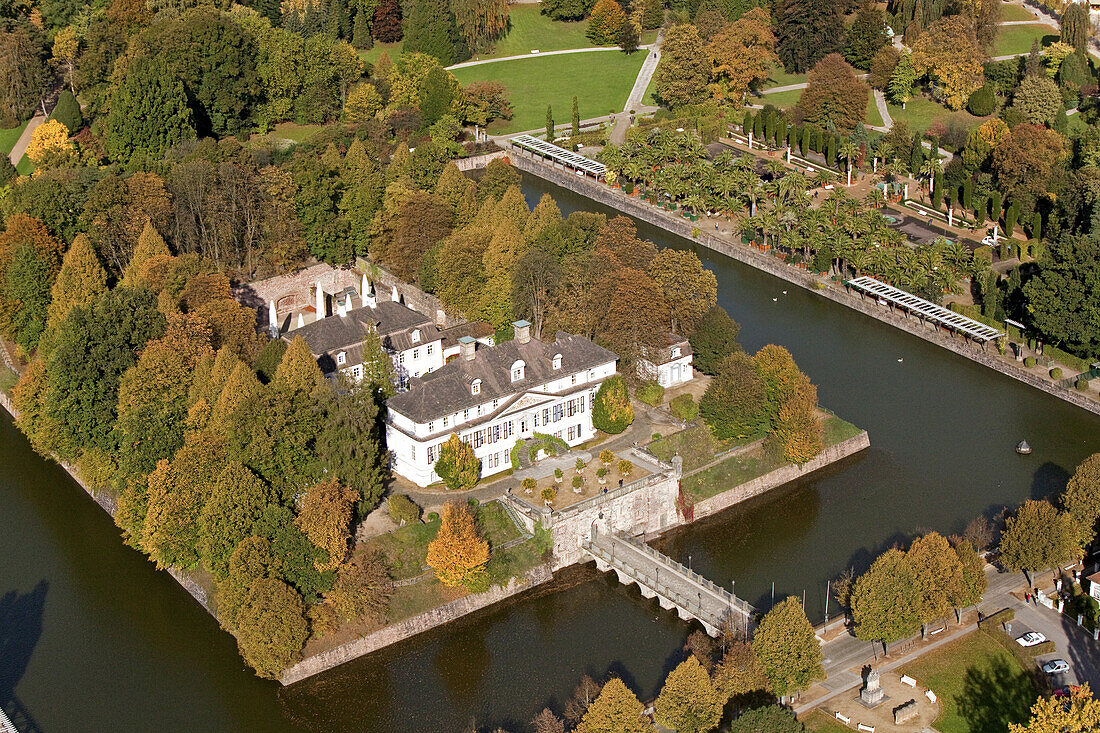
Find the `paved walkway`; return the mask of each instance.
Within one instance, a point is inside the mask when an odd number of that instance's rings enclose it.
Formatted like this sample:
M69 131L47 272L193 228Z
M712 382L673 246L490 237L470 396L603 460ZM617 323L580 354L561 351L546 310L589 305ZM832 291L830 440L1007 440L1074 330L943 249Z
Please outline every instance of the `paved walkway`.
M622 111L615 123L609 140L614 144L619 145L625 142L626 132L632 124L632 111L636 113L641 112L645 93L660 60L660 48L663 41L664 27L658 33L656 41L646 48L648 55L641 68Z
M451 70L491 63L548 56L593 52L622 51L617 45L612 47L596 47L548 51L543 51L536 53L532 52L525 54L504 57L470 61L463 62L446 67L447 70ZM638 47L641 49L646 47Z
M883 128L888 131L893 127L893 120L889 112L884 93L880 90L875 89L874 94L875 103L883 121Z
M31 139L31 136L35 129L46 120L46 116L42 115L37 115L30 120L9 154L9 159L13 166L18 164L25 153Z

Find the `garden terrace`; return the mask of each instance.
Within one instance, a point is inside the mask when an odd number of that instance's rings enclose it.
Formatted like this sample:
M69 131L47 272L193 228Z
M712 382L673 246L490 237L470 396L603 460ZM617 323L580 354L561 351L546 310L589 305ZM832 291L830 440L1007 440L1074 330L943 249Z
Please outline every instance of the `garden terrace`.
M984 343L1003 335L1003 332L980 323L967 317L867 276L861 276L846 283L862 292L895 305L919 316L933 321L947 328Z
M598 177L604 174L607 169L605 165L545 141L529 135L522 135L511 138L510 142L517 147L537 154L543 157L588 175Z

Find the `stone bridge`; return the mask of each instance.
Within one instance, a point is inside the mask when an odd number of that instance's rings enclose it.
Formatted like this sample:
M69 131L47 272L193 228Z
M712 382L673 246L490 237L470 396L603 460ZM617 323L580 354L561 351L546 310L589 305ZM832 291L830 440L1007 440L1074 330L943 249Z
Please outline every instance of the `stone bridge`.
M698 620L710 636L718 636L724 627L731 625L734 630L748 629L754 609L751 605L686 567L640 541L620 531L600 530L594 521L588 538L582 541L581 548L595 560L600 571L614 570L620 582L626 584L637 583L644 598L657 598L662 608L675 609L680 617L686 620Z

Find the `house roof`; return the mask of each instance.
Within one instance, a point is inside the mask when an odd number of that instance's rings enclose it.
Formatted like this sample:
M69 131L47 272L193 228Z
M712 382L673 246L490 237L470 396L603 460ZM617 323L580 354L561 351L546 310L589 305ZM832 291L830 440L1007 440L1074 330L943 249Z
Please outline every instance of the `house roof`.
M320 319L284 334L285 339L290 340L301 335L314 355L319 356L336 350L345 349L363 342L366 329L372 326L376 328L383 343L399 350L412 347L409 332L417 327L425 331L421 343L437 339L436 327L430 318L399 303L391 301L380 301L374 308L367 306L352 310L342 317L338 315Z
M496 399L504 399L530 390L566 375L580 372L617 359L617 355L584 337L558 332L554 342L544 342L533 338L525 344L512 340L490 348L478 348L471 360L458 358L431 372L411 381L410 389L387 400L389 409L404 415L418 423L424 423ZM524 362L524 380L511 382L511 367L518 359ZM470 386L474 379L482 380L479 395L472 395ZM560 371L552 368L553 356L560 353L563 357Z
M460 337L468 336L476 340L487 338L495 334L495 330L491 324L481 321L474 321L462 324L441 330L440 333L444 341L444 348L452 348L458 345Z
M666 333L665 345L658 349L652 360L646 352L645 348L642 349L644 358L653 363L660 364L664 364L680 358L693 355L693 351L688 339L682 336L671 332ZM672 357L672 347L680 347L680 355L677 357Z

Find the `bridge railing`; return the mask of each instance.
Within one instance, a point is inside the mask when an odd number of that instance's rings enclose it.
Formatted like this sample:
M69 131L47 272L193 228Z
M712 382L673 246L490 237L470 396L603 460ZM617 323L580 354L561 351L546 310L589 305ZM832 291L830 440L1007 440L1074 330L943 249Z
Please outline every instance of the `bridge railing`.
M625 542L664 565L687 577L721 597L727 604L731 603L739 610L747 615L751 615L755 609L745 601L735 596L730 592L712 581L648 545L620 531L615 531L614 536L619 540Z

